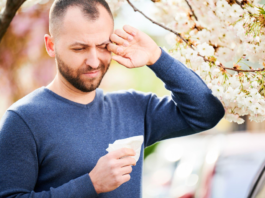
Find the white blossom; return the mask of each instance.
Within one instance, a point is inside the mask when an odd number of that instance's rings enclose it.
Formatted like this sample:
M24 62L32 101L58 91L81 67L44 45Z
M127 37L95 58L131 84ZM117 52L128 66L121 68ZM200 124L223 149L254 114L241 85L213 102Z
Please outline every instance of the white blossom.
M231 122L238 122L236 123L240 124L244 123L244 120L241 118L240 118L238 114L226 114L225 116L226 120L230 121Z
M200 55L205 56L212 56L214 55L214 51L213 47L208 44L205 42L203 44L199 44L197 47L197 50Z
M224 93L224 88L221 86L215 85L212 87L212 91L213 95L218 96L216 97L221 97Z
M210 69L209 63L205 62L203 62L201 68L202 70L207 72L211 70Z
M237 18L244 13L243 12L243 11L241 7L237 4L233 4L230 9L229 13L230 13L232 17Z
M242 9L236 2L223 0L207 0L203 1L197 0L190 1L195 13L199 20L195 22L196 26L203 29L193 29L194 21L190 18L181 10L173 9L174 5L181 5L188 9L187 5L184 5L185 1L181 0L175 0L168 4L164 0L161 15L168 15L167 19L176 21L178 23L173 28L181 33L193 43L196 53L192 49L188 49L185 43L180 49L178 44L178 50L182 51L178 57L179 59L188 61L185 65L190 68L198 74L212 91L212 94L218 98L222 103L226 112L225 119L241 124L245 121L240 116L249 115L251 120L259 122L265 120L265 90L260 90L265 81L264 77L256 73L251 72L241 73L233 73L229 70L224 70L220 67L233 67L233 63L242 67L242 69L249 69L248 65L252 67L252 63L257 63L262 65L258 68L263 68L263 62L265 65L265 28L254 26L258 31L255 33L251 28L260 12L258 8L263 6L256 0L250 0L249 2L257 7L253 8L245 4L246 9ZM256 15L249 15L249 11ZM211 63L204 61L210 59ZM200 56L205 56L205 59Z
M218 11L223 13L228 11L226 10L229 10L230 6L227 1L223 0L219 0L218 2L217 0L216 9Z
M185 56L186 54L186 58L192 60L190 59L195 59L197 56L198 52L190 48L189 47L186 51Z

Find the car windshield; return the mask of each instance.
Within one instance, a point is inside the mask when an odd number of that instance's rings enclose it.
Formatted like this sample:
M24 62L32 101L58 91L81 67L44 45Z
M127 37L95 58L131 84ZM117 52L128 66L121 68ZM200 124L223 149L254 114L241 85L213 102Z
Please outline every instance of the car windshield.
M265 196L265 173L264 169L265 167L263 167L263 170L261 178L255 190L254 195L253 197L256 198L264 198Z
M226 156L221 156L218 160L216 167L215 172L212 179L210 198L224 198L247 197L251 187L252 182L261 166L265 158L265 153L249 153L245 154ZM260 197L264 197L264 195Z

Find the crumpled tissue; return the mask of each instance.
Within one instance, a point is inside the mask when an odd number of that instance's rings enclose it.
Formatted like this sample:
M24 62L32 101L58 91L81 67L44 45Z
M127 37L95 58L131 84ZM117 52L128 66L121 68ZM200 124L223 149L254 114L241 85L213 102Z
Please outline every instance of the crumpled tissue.
M113 144L109 144L108 149L107 147L106 151L111 152L121 148L133 148L136 153L136 155L134 156L124 156L127 157L133 157L136 161L137 162L140 156L141 152L141 147L144 139L143 135L139 135L141 136L135 136L123 139L116 140Z

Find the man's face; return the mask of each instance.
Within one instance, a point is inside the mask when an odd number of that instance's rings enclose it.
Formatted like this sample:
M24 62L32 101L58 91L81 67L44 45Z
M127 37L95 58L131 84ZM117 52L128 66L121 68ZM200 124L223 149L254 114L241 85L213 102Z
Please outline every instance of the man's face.
M99 18L93 21L84 16L80 8L74 7L70 7L65 14L62 27L61 27L59 35L55 39L55 57L59 70L59 74L73 86L77 89L83 92L90 92L96 89L99 85L110 64L111 58L111 53L107 49L107 45L110 41L109 38L113 31L113 21L110 15L102 6L98 6L100 14Z

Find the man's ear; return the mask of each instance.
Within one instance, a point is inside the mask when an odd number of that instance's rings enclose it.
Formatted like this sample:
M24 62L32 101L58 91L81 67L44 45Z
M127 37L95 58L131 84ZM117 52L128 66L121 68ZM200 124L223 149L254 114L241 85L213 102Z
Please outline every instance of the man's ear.
M44 39L46 50L50 57L55 57L55 47L53 38L49 35L47 34L45 34L44 37Z

